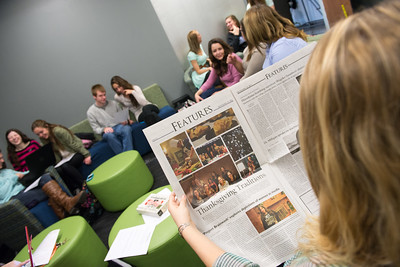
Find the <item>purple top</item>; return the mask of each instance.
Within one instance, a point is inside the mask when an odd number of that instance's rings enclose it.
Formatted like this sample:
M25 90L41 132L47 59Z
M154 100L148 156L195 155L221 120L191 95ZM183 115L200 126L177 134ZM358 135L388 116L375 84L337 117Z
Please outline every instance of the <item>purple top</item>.
M219 77L222 82L228 87L233 85L240 81L240 80L243 75L235 68L233 64L228 64L228 69L226 73ZM199 88L203 90L203 92L204 92L211 88L214 84L218 77L214 68L213 67L208 78L204 84ZM237 58L235 59L241 62L242 62L242 59L234 53L231 53Z

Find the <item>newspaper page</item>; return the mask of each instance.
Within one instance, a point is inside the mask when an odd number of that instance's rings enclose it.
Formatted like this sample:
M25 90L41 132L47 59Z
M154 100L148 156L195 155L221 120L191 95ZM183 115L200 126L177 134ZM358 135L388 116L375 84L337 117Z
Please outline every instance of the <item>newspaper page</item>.
M296 247L296 230L302 225L307 212L298 197L291 194L293 190L285 188L280 181L285 178L279 176L279 169L284 168L285 162L275 170L266 163L246 121L229 90L224 91L212 97L212 101L204 101L157 124L144 130L147 137L172 187L179 197L186 193L189 204L191 215L198 228L213 241L227 251L244 256L264 266L275 266L286 260L293 254Z
M268 162L272 162L283 156L288 154L297 145L296 134L298 128L299 106L299 93L300 79L309 56L317 43L310 44L286 58L243 81L231 87L231 89L248 122L253 130L253 133L257 141L262 147Z

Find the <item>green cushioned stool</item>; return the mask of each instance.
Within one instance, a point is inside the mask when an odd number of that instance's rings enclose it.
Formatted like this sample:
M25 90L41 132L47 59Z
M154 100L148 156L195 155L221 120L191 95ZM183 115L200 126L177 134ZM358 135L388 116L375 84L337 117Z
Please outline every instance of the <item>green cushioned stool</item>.
M88 187L107 211L119 211L124 209L145 193L149 191L154 181L153 177L147 166L138 152L134 150L130 150L119 154L109 159L94 170L92 179L87 182Z
M65 219L61 220L45 229L32 239L32 248L37 248L46 236L53 230L60 229L60 230L57 242L62 242L66 240L65 244L61 245L57 250L47 266L52 267L79 266L108 266L108 262L103 262L107 253L107 249L103 243L90 226L82 216L73 216ZM15 260L21 261L21 262L29 258L27 245L16 255Z
M178 230L171 216L156 226L150 242L148 253L144 255L122 258L123 261L137 267L152 267L163 266L185 267L189 266L193 267L200 266L205 266L199 258L182 237L178 234ZM136 210L137 206L144 201L147 196L152 193L156 193L167 187L171 190L170 185L158 188L148 193L141 197L129 206L120 216L115 223L109 234L109 246L111 246L119 231L123 229L139 225L144 224L143 218Z

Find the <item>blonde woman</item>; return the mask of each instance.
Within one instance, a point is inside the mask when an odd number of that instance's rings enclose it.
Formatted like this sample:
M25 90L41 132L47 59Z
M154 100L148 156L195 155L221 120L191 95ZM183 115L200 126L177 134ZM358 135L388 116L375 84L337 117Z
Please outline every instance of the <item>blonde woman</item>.
M285 266L400 266L400 232L397 227L400 220L400 136L399 129L400 107L400 31L400 1L390 1L351 16L335 25L320 41L312 54L301 80L300 99L300 142L305 163L311 184L319 200L320 206L320 215L310 219L304 227L302 240L297 255L291 260L286 262ZM246 266L258 266L242 258L227 253L201 234L191 220L187 209L185 195L179 203L171 194L169 210L177 225L188 224L181 233L185 239L194 249L207 266L228 266L226 262L230 260L229 266L233 266L236 261Z
M190 65L193 69L192 76L192 81L196 88L200 88L202 84L206 81L211 70L211 63L206 53L205 53L201 44L202 40L200 33L196 30L192 30L187 34L187 39L189 47L189 52L187 56Z
M281 60L307 45L305 32L296 28L291 21L281 16L273 9L266 5L254 5L245 14L243 21L243 23L246 29L246 39L248 46L249 53L246 59L248 62L251 58L256 48L259 51L263 50L263 44L267 46L265 51L266 57L263 65L263 69Z

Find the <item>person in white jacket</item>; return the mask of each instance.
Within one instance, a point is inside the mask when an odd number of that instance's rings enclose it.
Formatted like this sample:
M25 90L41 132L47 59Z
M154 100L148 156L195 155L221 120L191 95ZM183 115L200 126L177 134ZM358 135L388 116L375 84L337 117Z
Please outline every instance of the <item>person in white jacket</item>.
M159 111L158 107L147 100L139 86L130 84L127 80L124 79L119 76L114 76L111 80L111 87L115 92L114 99L119 102L125 107L129 109L134 115L137 121L140 122L144 121L149 126L161 120L161 119L158 115Z

